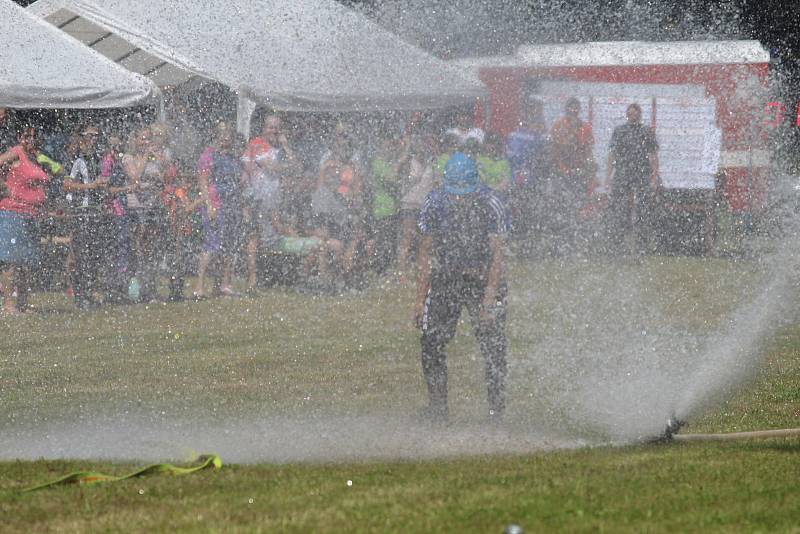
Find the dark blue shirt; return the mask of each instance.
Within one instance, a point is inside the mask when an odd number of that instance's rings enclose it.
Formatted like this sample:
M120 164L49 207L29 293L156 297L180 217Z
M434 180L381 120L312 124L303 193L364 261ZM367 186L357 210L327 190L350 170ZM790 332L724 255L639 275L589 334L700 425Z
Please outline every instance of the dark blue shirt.
M223 201L235 196L237 192L239 184L239 176L241 171L239 159L229 153L218 151L214 151L212 155L213 161L213 165L211 177L219 195Z
M417 224L424 235L432 235L437 272L463 272L484 273L488 267L491 260L490 235L503 235L509 231L511 223L510 214L501 195L486 186L480 186L476 192L456 198L446 193L443 188L434 189L427 197L422 207Z
M535 182L538 177L538 162L543 154L545 136L541 133L531 129L521 128L507 135L506 155L510 165L515 185L524 185L529 182Z

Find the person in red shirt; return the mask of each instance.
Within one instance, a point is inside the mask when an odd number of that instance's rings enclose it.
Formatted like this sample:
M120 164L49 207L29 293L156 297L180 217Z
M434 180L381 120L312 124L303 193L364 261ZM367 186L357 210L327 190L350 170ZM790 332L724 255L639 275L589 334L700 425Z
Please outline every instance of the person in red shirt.
M293 151L282 129L281 119L276 115L267 115L264 120L261 136L251 138L241 158L242 172L243 220L246 229L247 247L248 293L256 291L257 281L257 258L260 244L263 238L259 221L270 216L279 198L280 182L292 166L294 159Z
M565 114L553 124L551 132L552 153L553 161L557 171L562 178L574 181L582 181L588 173L593 162L592 150L594 145L594 139L591 125L583 121L580 117L581 105L579 99L572 97L565 103Z
M27 274L31 266L38 265L40 258L36 220L46 200L45 183L49 181L49 176L36 162L38 142L38 136L35 128L26 125L21 131L18 138L19 144L9 149L0 156L0 177L5 185L5 195L0 201L0 267L2 274L3 313L8 315L24 311L27 291Z
M565 114L553 124L550 135L553 179L549 194L551 204L548 211L548 225L553 233L557 234L563 245L573 246L579 233L579 214L589 195L589 191L596 169L593 155L594 139L591 125L580 118L581 104L577 98L572 97L565 103Z

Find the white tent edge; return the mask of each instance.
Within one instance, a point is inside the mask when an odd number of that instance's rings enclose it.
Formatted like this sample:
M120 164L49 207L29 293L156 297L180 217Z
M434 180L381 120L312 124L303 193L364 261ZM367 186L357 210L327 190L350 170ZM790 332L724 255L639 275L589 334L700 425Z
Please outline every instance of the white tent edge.
M193 75L219 82L231 88L237 94L237 109L240 113L237 119L238 129L244 133L248 126L250 115L256 106L261 105L285 111L308 111L315 110L336 112L365 111L386 109L401 110L431 109L470 103L487 96L488 92L481 82L473 80L458 69L449 65L446 61L432 57L451 70L453 76L457 77L468 86L473 86L473 90L467 91L457 102L452 95L428 95L417 100L414 104L394 102L390 97L385 100L375 95L351 95L345 98L340 98L334 103L328 102L324 109L319 108L319 95L309 94L296 94L286 95L278 93L266 94L256 88L232 84L220 79L201 65L194 64L190 58L180 56L170 49L141 35L130 33L129 29L110 23L102 12L93 13L91 9L81 9L79 13L73 9L73 3L60 0L38 0L29 6L28 10L42 18L48 17L63 9L74 13L78 16L111 32L141 49ZM378 25L364 16L364 23ZM395 36L399 40L412 48L412 45ZM242 117L241 113L245 113L248 117Z
M10 84L6 86L7 94L0 94L0 106L12 109L109 109L134 105L154 103L162 98L162 93L158 86L146 77L133 73L94 50L88 49L86 53L109 70L136 81L141 87L131 87L129 91L119 87L112 90L101 87L93 87L90 81L85 85L75 85L58 92L58 97L43 98L42 88L32 83L22 85ZM39 17L13 2L8 0L10 8L26 14L25 18L32 24L42 27L45 33L53 33L54 27ZM58 32L58 38L80 47L87 48L80 41L63 32Z

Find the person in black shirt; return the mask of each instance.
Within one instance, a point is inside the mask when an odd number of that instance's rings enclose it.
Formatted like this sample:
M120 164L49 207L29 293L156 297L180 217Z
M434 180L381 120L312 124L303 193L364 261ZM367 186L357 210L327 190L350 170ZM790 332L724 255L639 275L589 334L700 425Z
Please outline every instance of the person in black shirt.
M417 222L423 236L418 253L417 292L414 313L415 324L422 330L421 343L422 370L428 388L429 400L425 415L438 422L448 418L446 346L454 336L462 307L467 307L485 363L490 416L497 419L505 410L506 347L505 324L507 291L505 277L504 240L510 226L510 216L500 194L480 184L477 166L474 161L463 153L456 153L447 162L444 172L444 185L431 191L424 202Z
M658 146L653 129L641 123L642 114L641 107L637 104L631 104L626 111L627 123L614 129L610 144L607 171L607 181L610 191L610 205L609 205L611 240L617 250L625 247L630 231L634 234L636 250L638 254L643 253L646 245L646 221L647 201L658 185Z
M96 149L99 131L94 125L86 125L78 133L77 156L72 165L70 175L64 181L63 188L71 207L73 226L71 240L75 263L73 282L75 305L78 309L86 309L98 304L100 299L102 278L108 245L108 221L104 211L106 198L107 177L101 177L100 158Z

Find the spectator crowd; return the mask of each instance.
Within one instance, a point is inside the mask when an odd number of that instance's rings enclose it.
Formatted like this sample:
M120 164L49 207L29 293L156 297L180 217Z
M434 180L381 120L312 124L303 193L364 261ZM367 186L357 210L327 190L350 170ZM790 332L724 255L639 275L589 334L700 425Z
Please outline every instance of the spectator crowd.
M612 250L625 251L625 235L643 224L637 208L657 181L657 145L650 129L640 124L641 112L629 107L628 124L613 137L608 166L617 172L598 183L591 126L579 118L580 102L570 98L563 115L548 131L540 101L530 101L516 130L505 138L473 126L466 112L444 124L412 118L401 130L363 136L352 122L339 118L324 130L285 115L267 114L256 124L259 133L248 140L237 134L232 124L219 119L206 132L200 131L179 111L172 120L127 126L89 120L77 125L57 143L45 142L45 130L30 121L10 121L10 111L0 108L0 256L3 314L27 311L34 275L43 268L47 246L64 245L49 286L66 290L79 310L108 304L255 295L267 284L284 284L305 292L330 294L363 288L376 277L388 277L402 283L410 279L419 231L417 219L426 197L439 183L450 155L460 151L476 162L483 184L497 191L511 209L518 251L543 235L553 236L547 253L560 254L580 246L582 240L598 236L600 226L586 224L607 204Z

